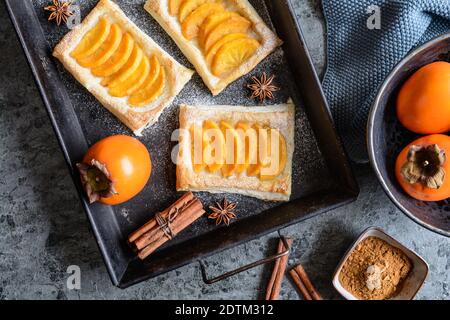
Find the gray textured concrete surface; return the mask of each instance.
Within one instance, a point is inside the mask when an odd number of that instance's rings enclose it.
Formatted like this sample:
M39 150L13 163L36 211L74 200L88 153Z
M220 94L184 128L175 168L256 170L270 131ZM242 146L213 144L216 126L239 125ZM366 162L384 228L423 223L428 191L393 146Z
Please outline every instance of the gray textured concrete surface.
M266 283L271 271L269 266L257 268L212 286L203 284L197 264L190 265L122 291L112 286L86 219L31 74L7 15L4 3L0 1L0 145L0 299L183 299L255 299L263 297ZM379 226L424 257L430 265L430 274L417 299L450 299L450 240L422 228L404 216L387 198L368 167L355 167L362 193L355 203L281 231L295 238L293 253L288 264L302 263L325 298L338 300L339 296L332 287L331 280L334 269L345 251L362 230L370 226ZM322 73L324 64L325 32L319 4L316 0L297 0L294 7L304 29L308 44L318 71ZM210 274L216 274L262 257L276 249L276 234L272 234L210 258L207 262ZM68 265L80 265L82 278L81 290L68 290L66 286ZM281 299L300 299L291 282L287 278L283 283Z

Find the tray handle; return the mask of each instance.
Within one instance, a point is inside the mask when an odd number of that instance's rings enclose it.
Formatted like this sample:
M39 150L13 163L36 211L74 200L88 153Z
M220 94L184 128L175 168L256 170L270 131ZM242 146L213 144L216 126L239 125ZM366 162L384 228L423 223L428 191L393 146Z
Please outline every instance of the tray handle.
M207 274L206 267L202 260L199 260L202 276L204 283L210 285L221 281L238 274L248 270L267 263L271 262L289 254L291 249L291 247L284 236L280 236L286 250L280 253L262 259L246 265L213 278L208 278Z

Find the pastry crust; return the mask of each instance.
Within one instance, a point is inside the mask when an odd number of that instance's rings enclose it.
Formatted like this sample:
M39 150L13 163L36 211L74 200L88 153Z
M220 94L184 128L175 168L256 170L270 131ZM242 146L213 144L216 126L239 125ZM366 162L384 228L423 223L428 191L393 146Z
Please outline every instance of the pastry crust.
M220 78L213 75L208 67L205 59L201 50L196 42L185 39L181 31L181 27L176 17L171 16L168 11L168 0L146 0L145 8L171 37L176 43L181 50L194 66L213 95L217 95L225 89L229 84L253 70L259 63L278 47L283 43L277 36L265 23L250 3L246 0L227 0L235 11L239 12L242 16L250 20L253 24L252 28L254 33L257 37L261 44L256 53L244 63L224 78Z
M53 54L76 79L90 92L99 100L101 104L117 117L137 135L139 136L146 127L154 124L159 118L164 109L169 106L174 99L193 75L193 71L181 65L176 61L133 23L116 4L109 0L100 0L98 4L81 23L68 33L54 49ZM89 69L79 65L75 59L70 56L70 54L82 39L85 34L96 25L100 17L105 15L112 22L118 23L123 31L128 32L142 49L147 56L156 55L166 72L166 82L164 92L157 100L146 106L139 108L134 108L129 105L126 98L117 98L110 95L107 89L100 84L101 78L93 76Z
M263 107L217 106L195 106L180 105L180 133L187 132L194 123L200 126L206 119L218 122L225 120L233 124L242 121L250 123L258 123L280 131L286 140L287 150L287 161L284 171L276 179L269 181L262 181L256 177L248 177L245 173L227 178L204 171L197 173L193 170L191 152L183 150L190 150L190 139L181 139L177 163L177 191L204 191L212 193L235 193L270 201L289 201L292 181L292 160L294 151L295 107L290 100L287 104Z

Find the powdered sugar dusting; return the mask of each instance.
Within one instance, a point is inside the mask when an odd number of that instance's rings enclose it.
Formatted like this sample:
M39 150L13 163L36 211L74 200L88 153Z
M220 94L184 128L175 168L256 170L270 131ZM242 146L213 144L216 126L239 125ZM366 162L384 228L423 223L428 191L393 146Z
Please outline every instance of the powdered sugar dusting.
M277 75L273 83L282 89L276 93L275 101L266 104L274 104L285 103L291 96L296 104L296 125L295 138L296 146L293 162L293 178L292 199L298 198L328 187L325 181L329 174L326 168L302 105L301 98L297 93L294 80L288 68L282 49L278 49L267 58L251 73L233 83L219 95L214 98L197 73L185 87L172 104L163 113L155 125L143 131L143 137L139 138L148 148L151 154L153 165L151 181L142 193L130 202L116 208L118 222L124 234L128 234L146 221L156 212L165 208L180 196L175 190L176 181L175 166L171 160L171 152L176 143L171 141L172 132L178 128L178 105L182 103L190 105L236 105L251 106L259 103L249 99L250 93L245 87L253 75L259 76L264 72ZM132 135L132 133L111 114L70 75L61 64L51 57L50 63L56 63L60 71L61 81L70 96L82 127L89 143L92 144L104 137L115 134L123 134ZM193 69L191 65L168 35L144 9L144 0L115 1L132 21L181 64ZM239 205L236 211L238 218L233 223L247 217L255 215L278 204L243 196L230 194L226 197ZM47 22L47 14L42 8L50 2L47 0L32 0L49 44L49 53L68 31L65 26L58 27L54 24ZM167 245L169 246L181 242L191 237L206 233L217 228L213 222L205 218L198 221ZM262 18L272 27L264 1L254 0L250 1ZM200 193L198 195L206 207L223 199L224 195ZM82 17L85 17L98 1L95 0L85 0L74 2L81 6Z

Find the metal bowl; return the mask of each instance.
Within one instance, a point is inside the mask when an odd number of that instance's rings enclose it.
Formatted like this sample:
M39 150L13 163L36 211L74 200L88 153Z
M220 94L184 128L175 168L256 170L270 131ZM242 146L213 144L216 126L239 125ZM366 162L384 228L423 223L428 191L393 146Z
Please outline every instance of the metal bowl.
M413 51L397 65L382 85L369 115L367 140L369 156L377 177L388 196L405 214L419 224L437 233L450 237L450 200L435 202L425 202L416 200L407 195L402 189L395 178L395 162L397 156L405 146L420 136L409 131L401 125L396 116L395 103L399 90L404 82L419 68L434 61L444 60L448 61L450 49L450 33L438 37Z

